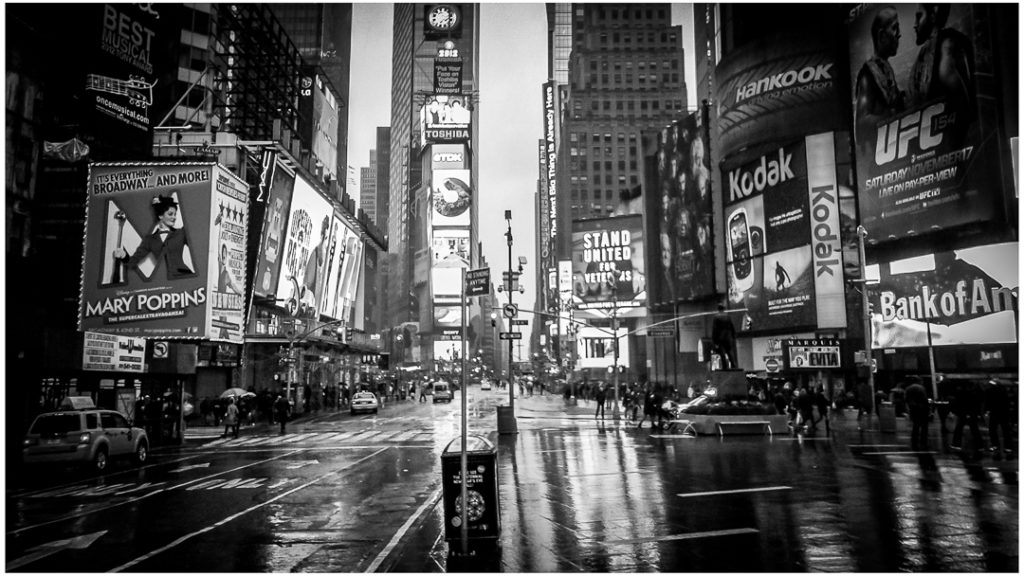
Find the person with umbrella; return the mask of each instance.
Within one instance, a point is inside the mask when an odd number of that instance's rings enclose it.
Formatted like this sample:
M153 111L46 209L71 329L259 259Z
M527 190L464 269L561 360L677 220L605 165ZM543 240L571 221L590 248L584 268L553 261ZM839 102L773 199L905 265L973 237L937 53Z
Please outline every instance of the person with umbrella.
M225 429L223 437L226 437L230 428L234 438L238 438L239 434L239 410L233 397L229 400L224 419Z

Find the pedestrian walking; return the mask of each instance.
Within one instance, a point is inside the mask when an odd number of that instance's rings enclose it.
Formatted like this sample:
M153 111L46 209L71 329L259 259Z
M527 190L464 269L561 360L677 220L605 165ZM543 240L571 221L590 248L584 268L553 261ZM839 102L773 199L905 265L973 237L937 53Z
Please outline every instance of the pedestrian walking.
M290 406L288 399L281 394L278 394L273 406L274 407L275 417L280 424L280 433L283 435L286 431L286 424L289 416Z
M595 412L595 420L599 417L603 420L605 417L605 406L606 392L603 386L599 386L596 392L597 406Z
M1013 437L1010 424L1010 400L1004 387L994 380L990 380L984 388L984 409L988 412L989 418L988 424L990 440L990 449L997 461L1013 452Z
M928 439L929 404L926 390L920 383L914 382L905 389L905 398L912 426L911 441L911 448L915 450L927 448Z
M659 407L657 402L658 398L653 388L649 387L644 396L643 415L636 428L641 429L644 421L648 419L650 420L652 430L656 426L655 421L657 417Z
M980 431L978 421L983 408L983 399L981 391L976 382L961 382L958 386L953 399L952 411L956 416L956 423L950 447L956 450L962 450L963 430L967 425L971 432L973 451L977 452L983 449L983 441Z
M814 427L817 428L817 424L823 420L825 424L825 430L827 435L830 434L830 408L831 402L825 394L822 386L819 385L814 394L813 401L818 413L818 417L814 422Z
M813 419L813 411L814 401L808 388L800 388L796 397L798 416L796 427L798 429L802 427L806 432L814 432L816 429Z
M872 401L871 386L866 382L861 382L858 386L857 390L858 412L857 420L859 420L866 414L869 418L872 413Z
M223 423L224 421L225 428L222 437L227 437L230 429L234 438L238 438L239 432L239 419L240 421L239 411L234 398L231 398L227 407Z

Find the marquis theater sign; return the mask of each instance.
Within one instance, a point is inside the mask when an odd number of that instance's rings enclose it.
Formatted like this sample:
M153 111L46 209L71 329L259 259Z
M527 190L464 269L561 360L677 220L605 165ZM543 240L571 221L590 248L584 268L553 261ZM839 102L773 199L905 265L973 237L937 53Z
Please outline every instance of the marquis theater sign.
M83 260L79 324L80 330L138 337L160 337L203 338L241 343L244 314L245 252L248 214L248 186L222 166L212 163L157 164L153 163L100 163L90 165Z

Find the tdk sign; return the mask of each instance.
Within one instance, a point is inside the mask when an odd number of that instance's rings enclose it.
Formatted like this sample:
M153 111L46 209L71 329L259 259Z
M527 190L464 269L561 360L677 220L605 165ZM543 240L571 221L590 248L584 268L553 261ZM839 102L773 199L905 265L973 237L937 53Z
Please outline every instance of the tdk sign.
M777 185L795 177L791 167L792 154L787 152L782 148L778 148L777 155L772 155L770 161L768 155L762 156L756 166L752 171L741 169L731 170L728 175L730 196L730 203L749 197L756 192L760 193L764 191L766 187Z

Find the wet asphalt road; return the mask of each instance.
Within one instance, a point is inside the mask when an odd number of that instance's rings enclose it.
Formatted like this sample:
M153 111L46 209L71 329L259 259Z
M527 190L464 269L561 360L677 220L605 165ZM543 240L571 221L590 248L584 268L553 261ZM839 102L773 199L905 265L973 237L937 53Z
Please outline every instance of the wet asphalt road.
M265 427L246 431L240 439L217 440L155 451L146 467L117 464L103 479L69 471L6 475L6 567L7 571L250 572L434 572L462 570L516 572L763 571L1018 571L1018 461L975 460L948 450L934 429L931 452L909 453L908 433L859 432L854 419L841 420L832 436L681 437L590 419L587 406L566 410L558 398L517 399L518 435L497 437L494 407L506 395L473 389L470 394L470 430L497 441L502 527L497 547L467 561L448 557L440 509L440 451L459 433L459 403L390 405L378 415L325 414L293 424L284 437Z

